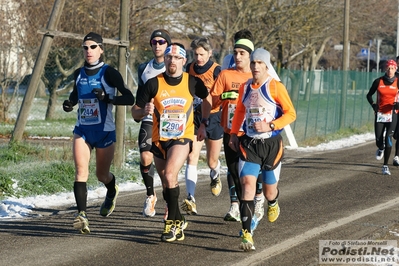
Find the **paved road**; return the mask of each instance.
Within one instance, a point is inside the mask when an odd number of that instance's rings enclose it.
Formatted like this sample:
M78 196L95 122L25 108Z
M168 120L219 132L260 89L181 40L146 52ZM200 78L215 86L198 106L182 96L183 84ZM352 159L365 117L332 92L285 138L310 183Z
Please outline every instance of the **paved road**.
M399 232L398 220L399 192L399 169L391 167L392 176L380 175L382 163L374 159L375 147L372 142L344 150L313 153L286 152L280 184L280 196L281 216L275 223L268 223L266 219L262 220L254 236L256 251L248 253L240 251L238 247L240 240L238 236L241 225L236 222L226 222L222 219L229 207L227 191L227 180L223 178L223 191L219 197L211 196L208 177L201 177L198 183L196 197L199 215L186 217L189 223L185 231L186 239L180 242L166 243L159 242L163 227L162 221L164 204L162 199L158 200L156 217L144 218L141 214L145 191L121 193L118 199L116 210L110 217L104 218L98 215L100 202L92 202L88 210L91 231L91 235L81 235L72 229L73 208L67 206L46 210L35 210L43 216L28 219L4 221L0 221L0 265L198 265L318 265L318 241L328 239L398 239L395 233ZM181 194L185 196L185 185L181 184ZM157 188L157 193L161 196L161 191Z

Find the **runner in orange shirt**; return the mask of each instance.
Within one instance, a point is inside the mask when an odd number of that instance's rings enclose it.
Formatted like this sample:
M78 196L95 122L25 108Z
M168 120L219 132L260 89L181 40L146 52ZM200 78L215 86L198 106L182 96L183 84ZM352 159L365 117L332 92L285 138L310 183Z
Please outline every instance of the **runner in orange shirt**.
M201 149L204 143L206 144L206 152L207 162L210 169L210 177L211 181L210 185L213 196L219 196L222 188L222 184L220 178L220 169L221 167L219 159L222 144L223 132L223 128L220 124L221 114L220 106L214 106L208 120L202 120L202 114L201 110L202 98L194 97L194 114L195 136L200 127L206 128L206 136L205 140L199 140L195 139L193 143L193 148L189 155L187 160L185 176L187 193L187 197L182 203L181 208L189 214L197 214L195 198L195 191L198 178L197 167ZM197 77L201 79L209 90L213 87L214 82L221 70L219 65L211 60L212 52L212 48L208 39L203 37L198 37L192 41L191 45L194 55L195 60L187 65L186 70L189 74Z
M178 174L189 154L191 150L194 137L193 108L193 99L195 95L204 100L202 104L202 114L204 119L208 119L212 103L212 99L207 88L200 79L183 72L183 67L186 62L186 51L183 45L176 43L172 43L165 51L165 65L166 71L147 81L144 86L138 89L136 105L132 106L132 115L135 120L140 120L151 113L153 118L152 139L152 144L151 151L154 155L154 160L156 169L161 179L163 190L163 196L167 204L168 209L167 216L164 222L164 230L161 236L161 241L171 242L177 240L179 241L184 240L184 235L183 230L187 227L187 223L184 217L180 212L179 207L179 198L180 190L178 180ZM199 129L197 137L200 141L205 138L205 127Z
M228 144L230 136L231 123L238 97L238 90L241 84L245 82L252 77L250 69L250 55L254 48L252 41L253 35L249 30L245 29L236 33L234 37L236 41L234 47L234 53L235 67L224 70L222 70L217 79L211 92L214 102L214 106L222 105L221 123L224 129L223 141L225 158L228 169L227 180L229 188L229 192L231 205L229 210L223 220L230 221L240 221L239 201L241 197L241 187L238 175L238 156L236 152L232 151ZM259 221L263 218L264 212L264 198L261 185L261 179L259 179L259 184L255 198L256 212Z

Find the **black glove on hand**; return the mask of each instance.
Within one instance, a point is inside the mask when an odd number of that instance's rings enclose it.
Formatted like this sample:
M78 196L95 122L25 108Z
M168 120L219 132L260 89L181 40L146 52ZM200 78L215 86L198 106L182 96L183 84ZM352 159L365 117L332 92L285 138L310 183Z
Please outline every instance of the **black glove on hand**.
M69 112L73 111L73 105L71 101L69 100L65 100L63 103L63 109L65 112Z
M372 104L372 107L375 113L376 112L377 113L378 112L378 108L377 104Z
M399 102L395 102L394 104L394 108L395 110L399 110Z
M93 92L96 96L98 100L103 101L107 103L111 103L112 100L110 99L109 95L105 93L103 89L99 88L96 88L92 90L92 94Z

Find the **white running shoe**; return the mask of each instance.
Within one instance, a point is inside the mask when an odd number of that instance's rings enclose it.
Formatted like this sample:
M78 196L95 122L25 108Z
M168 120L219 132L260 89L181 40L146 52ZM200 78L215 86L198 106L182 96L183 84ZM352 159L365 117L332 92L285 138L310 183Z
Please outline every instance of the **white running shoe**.
M377 160L381 160L383 158L384 154L384 150L377 149L376 154L376 158Z
M385 175L391 175L391 173L388 166L387 165L383 165L382 170L382 174Z
M227 213L224 218L225 221L240 221L240 217L239 204L237 203L232 203L230 207L230 209Z
M156 195L150 195L149 197L148 195L144 203L143 214L143 216L147 217L151 217L155 216L156 212L155 207L157 200L157 199Z
M255 205L255 215L257 216L257 220L259 221L263 218L264 214L264 206L265 198L262 194L262 197L260 198L255 197L255 201L254 199Z
M393 159L393 165L395 166L399 166L399 156L395 156Z

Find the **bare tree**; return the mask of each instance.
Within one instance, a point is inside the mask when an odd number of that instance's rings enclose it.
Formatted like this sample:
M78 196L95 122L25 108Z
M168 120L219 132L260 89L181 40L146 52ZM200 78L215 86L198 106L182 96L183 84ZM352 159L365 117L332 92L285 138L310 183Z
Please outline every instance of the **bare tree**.
M51 79L45 79L45 83L47 86L49 93L49 99L45 119L49 120L54 118L55 109L57 105L57 101L58 95L63 93L67 93L71 90L73 86L73 81L71 77L68 82L68 78L72 76L74 70L83 65L84 60L82 56L78 56L75 49L75 55L63 56L63 58L67 58L74 59L69 62L69 68L65 70L63 65L60 61L60 57L59 53L55 55L55 60L56 68L53 69L59 73L54 73L55 76ZM72 61L75 64L71 65Z
M187 45L195 36L205 36L209 37L215 49L216 59L220 64L225 54L231 52L233 46L232 37L239 29L248 28L255 34L255 47L264 47L271 52L273 61L279 67L311 70L322 67L340 68L340 51L334 51L334 45L342 42L343 26L343 0L234 0L205 0L201 1L191 0L151 0L145 1L131 0L129 37L130 41L128 57L129 70L133 72L138 64L151 58L151 49L148 43L149 34L156 28L165 28L171 32L172 39L182 41ZM42 37L37 33L38 29L45 27L53 4L52 0L25 1L23 6L17 5L19 12L2 12L0 19L7 22L2 25L2 52L0 56L2 81L0 85L4 88L10 86L6 83L15 80L9 73L5 74L17 60L7 62L7 46L9 53L12 49L6 42L13 36L18 36L18 42L21 49L21 62L32 65ZM377 38L384 38L382 49L387 53L391 53L395 45L396 10L397 0L369 0L367 1L351 1L350 37L351 45L351 68L357 68L356 52L371 40ZM118 34L120 6L120 0L98 0L95 5L83 0L67 1L59 26L60 31L84 34L90 31L98 32L107 38L117 38ZM77 65L69 62L73 56L65 50L80 47L81 40L62 38L55 38L51 57L42 79L51 96L54 88L61 89L55 82L63 84L64 74ZM117 47L106 46L106 63L117 66ZM5 114L13 95L2 95L0 112ZM10 24L13 19L21 28L16 30L17 34L12 34ZM49 104L48 110L52 110L53 99ZM2 9L11 7L3 4ZM19 78L26 74L19 72ZM61 62L57 67L56 58ZM55 81L50 81L50 77L55 77ZM21 15L12 17L16 13Z
M18 95L19 82L21 82L32 63L30 54L24 50L22 40L25 32L23 20L23 16L16 11L20 4L10 1L0 1L0 22L1 20L0 29L0 80L0 121L5 122L9 121L8 114L9 108L10 108Z

